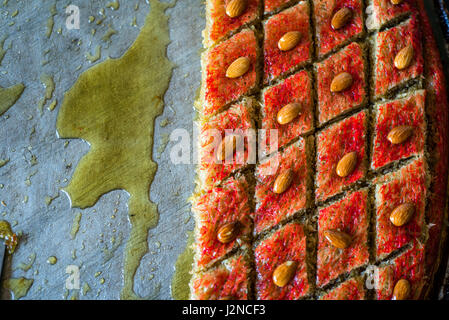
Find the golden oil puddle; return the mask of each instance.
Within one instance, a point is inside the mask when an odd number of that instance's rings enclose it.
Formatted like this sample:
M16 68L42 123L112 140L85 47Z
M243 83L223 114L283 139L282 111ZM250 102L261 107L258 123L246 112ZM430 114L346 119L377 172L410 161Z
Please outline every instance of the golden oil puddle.
M86 54L86 59L91 63L93 63L97 61L101 58L101 51L102 47L101 45L97 45L95 49L95 53L94 54L90 54L88 51Z
M194 240L194 232L189 232L189 234L186 247L183 253L180 254L175 265L175 272L172 280L171 287L171 291L173 299L178 300L189 300L190 292L189 284L191 277L191 271L194 258L194 251L192 247Z
M23 262L19 263L18 267L17 268L22 270L26 272L26 271L30 270L34 263L36 259L36 253L32 253L28 258L28 262L27 263Z
M51 265L55 265L58 261L57 257L53 256L51 256L47 259L47 263Z
M55 83L53 77L53 76L43 73L40 78L40 80L45 89L45 92L44 97L39 100L38 104L38 108L41 114L43 113L43 109L45 105L48 101L52 99L55 88Z
M102 41L107 42L111 41L111 37L116 34L117 34L117 31L112 28L110 24L108 27L108 29L105 34L102 38Z
M106 5L106 7L111 9L114 10L118 10L120 6L120 4L118 0L114 0L116 1L111 2Z
M75 239L78 232L80 228L80 222L82 217L82 213L80 212L78 212L75 216L70 233L70 236L73 241Z
M47 38L50 38L53 31L54 23L54 16L57 14L56 3L55 3L51 6L50 11L51 16L47 19L47 23L46 25L47 29L45 34Z
M83 296L86 296L87 293L91 291L91 289L88 283L87 282L85 283L84 284L82 288L82 292Z
M8 88L0 88L0 116L4 114L5 112L9 110L9 108L15 104L22 94L25 88L26 87L22 84L18 84Z
M0 159L0 168L4 166L9 163L10 160L8 159Z
M14 279L16 278L8 279L6 280L3 286L11 291L13 294L14 299L17 300L27 295L28 292L34 281L33 279L28 279L21 277L21 278Z
M4 48L4 44L7 38L7 36L5 36L1 39L0 40L0 66L5 55L8 50L9 49L10 49L12 44L10 43L9 47L5 49Z
M92 67L81 75L73 87L66 94L57 121L57 129L61 138L81 138L89 142L91 146L89 153L82 158L69 184L64 190L70 196L73 207L85 208L93 206L101 196L113 190L124 189L130 194L128 206L132 230L126 247L124 271L124 286L121 293L121 299L140 299L134 291L134 276L142 258L148 250L147 239L148 229L156 227L158 220L157 206L149 200L150 187L158 166L152 159L152 155L155 118L161 114L164 106L163 97L168 87L174 65L166 58L166 48L169 43L168 17L165 13L166 9L175 4L162 3L157 0L150 0L150 12L146 18L145 24L136 40L129 50L119 59L109 59Z

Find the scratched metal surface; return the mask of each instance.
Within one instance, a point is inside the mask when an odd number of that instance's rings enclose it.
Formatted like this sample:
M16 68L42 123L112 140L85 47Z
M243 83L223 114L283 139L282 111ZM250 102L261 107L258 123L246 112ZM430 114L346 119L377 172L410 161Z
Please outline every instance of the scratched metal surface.
M68 197L59 190L67 184L78 162L89 150L88 144L80 140L71 140L68 146L64 146L65 140L57 139L55 124L63 94L73 85L80 74L92 65L85 58L85 52L93 53L96 46L101 44L103 48L100 63L108 56L120 57L135 39L149 9L145 0L120 0L120 10L105 9L104 25L89 24L88 16L102 17L99 13L111 0L58 0L53 33L48 40L45 35L47 21L54 0L9 0L5 6L0 1L0 39L7 35L4 47L10 46L0 66L0 87L7 87L23 81L26 88L20 100L0 118L0 159L10 159L9 163L0 169L0 198L7 206L0 205L0 219L6 219L15 225L14 230L22 233L20 244L15 254L5 260L3 279L24 277L35 280L25 299L63 299L77 295L81 299L118 299L123 283L123 259L125 246L130 230L126 206L128 195L122 191L114 191L102 197L95 207L84 210L71 209ZM135 279L135 291L142 296L158 299L171 299L170 284L177 256L185 249L187 231L194 227L186 200L193 188L193 166L173 166L169 160L170 142L164 152L159 152L163 137L176 128L191 130L194 113L192 106L200 80L200 64L201 32L205 25L203 0L178 0L175 7L166 11L170 16L170 35L172 42L168 48L168 57L177 65L168 91L165 97L166 107L163 115L156 120L154 157L159 166L151 193L151 199L158 204L161 218L158 226L150 231L148 240L150 251L143 259ZM55 95L59 106L51 113L47 108L41 116L36 105L45 93L39 78L44 72L54 76L56 85ZM87 282L91 290L84 296L82 290L65 290L68 265L79 266L81 287ZM65 7L69 4L80 6L81 30L66 30L65 25ZM73 241L70 236L73 219L78 212L82 213L79 233ZM101 40L109 25L119 32L108 43ZM29 257L34 254L36 258L29 270L19 267L29 264ZM9 299L10 293L0 287L0 298ZM56 196L59 192L59 197L47 206L45 196ZM58 260L55 265L47 264L49 256L56 256ZM165 119L169 120L169 126L162 127L158 124ZM435 14L432 18L434 28L438 28ZM114 236L117 240L115 246L110 242ZM131 25L135 16L138 27ZM90 35L93 28L97 29L96 35ZM31 186L25 183L30 176ZM32 159L34 155L38 161L36 165ZM140 10L133 9L137 2ZM18 15L11 16L18 8Z
M58 190L66 186L79 160L89 149L88 143L80 140L71 140L68 146L64 147L65 140L58 139L55 126L57 114L64 94L75 82L80 74L92 65L85 58L86 51L92 53L99 43L103 48L100 63L108 56L120 57L136 38L150 7L144 0L119 0L120 8L116 11L106 8L104 24L100 26L88 22L88 16L102 17L99 13L110 1L58 0L53 33L48 40L45 35L47 21L54 0L11 0L5 5L0 4L0 38L7 36L4 48L9 48L0 67L0 87L7 87L23 81L26 88L20 100L0 118L0 159L9 158L10 162L0 169L0 198L7 206L0 205L0 219L5 219L14 224L13 230L22 233L20 244L15 254L5 262L3 280L8 277L35 279L26 299L59 299L70 298L77 294L77 290L65 290L67 266L74 265L80 268L81 288L86 282L92 290L85 295L78 291L79 299L118 299L123 283L123 263L124 251L130 228L126 206L128 195L122 191L114 191L102 197L94 207L86 210L72 209L68 197ZM159 166L150 197L159 206L160 220L158 227L150 231L148 240L150 251L143 259L135 279L135 290L139 295L156 299L171 299L170 285L176 259L186 246L186 231L194 228L186 200L193 188L193 165L172 166L169 160L170 142L163 153L158 152L164 136L176 128L184 128L191 131L194 114L192 106L200 80L200 63L201 33L205 24L203 3L199 0L179 0L174 8L166 11L170 16L170 35L172 42L168 48L168 57L177 65L165 99L166 107L163 115L157 119L155 130L154 158ZM56 86L55 95L59 106L51 113L46 106L42 115L38 110L38 101L43 97L44 89L39 79L43 72L54 76ZM69 4L80 6L81 30L67 30L65 8ZM70 237L71 224L77 212L82 212L79 233L73 241ZM110 25L119 32L108 43L101 40ZM35 261L29 270L20 267L21 262L28 265L31 254L37 255ZM54 196L60 194L49 206L45 200L46 196ZM54 255L58 260L55 265L48 264L47 259ZM9 292L1 288L1 298L10 299ZM160 121L169 119L169 125L161 128ZM138 27L130 25L135 16ZM30 175L31 186L24 183ZM96 35L90 35L93 28L97 29ZM38 160L33 166L32 155ZM114 245L110 243L113 237L117 239ZM135 11L135 4L139 2L139 9ZM18 14L12 17L17 8ZM48 59L48 64L42 65Z

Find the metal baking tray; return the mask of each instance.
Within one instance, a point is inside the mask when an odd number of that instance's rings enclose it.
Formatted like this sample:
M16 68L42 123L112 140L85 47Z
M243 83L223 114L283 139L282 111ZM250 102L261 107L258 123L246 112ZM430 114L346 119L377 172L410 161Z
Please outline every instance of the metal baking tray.
M0 37L7 35L5 49L10 46L0 66L0 86L6 87L21 81L27 86L19 102L8 112L9 119L0 119L0 158L10 157L10 163L0 171L0 183L6 186L0 190L0 199L8 204L7 208L0 207L0 214L6 212L6 219L17 224L13 229L23 233L17 253L5 260L3 279L24 277L34 279L34 283L25 299L57 299L70 298L74 293L65 291L64 285L67 278L66 266L79 265L82 285L88 283L91 290L85 294L79 294L79 299L118 299L122 285L123 256L130 229L127 214L127 193L120 191L114 191L102 197L94 207L82 211L80 230L75 240L70 240L70 229L78 209L71 209L69 199L58 189L65 186L64 179L70 179L80 159L90 148L82 140L72 140L66 149L63 141L55 136L55 123L58 109L64 93L73 85L80 74L91 67L83 53L93 52L96 45L103 44L102 58L97 63L104 61L107 56L119 57L127 50L136 37L150 7L145 0L120 1L120 10L108 11L104 26L98 28L96 35L91 35L92 25L87 22L89 15L97 15L111 0L69 0L81 9L81 30L70 32L64 29L49 40L45 36L45 28L49 14L49 8L55 1L9 1L8 6L0 6ZM168 46L167 55L177 66L165 98L166 107L163 115L156 120L154 156L159 168L152 186L151 199L158 204L161 215L159 225L148 234L149 253L143 258L136 276L135 290L140 296L156 299L171 299L170 286L177 257L184 249L187 242L186 233L194 228L186 199L192 194L194 183L194 166L172 166L167 152L157 152L161 145L161 138L175 128L191 130L195 113L192 106L201 80L200 52L202 47L201 33L205 26L204 1L182 0L167 12L170 16L170 35L172 43ZM427 0L426 6L441 53L448 82L449 59L448 50L449 31L448 2L442 0ZM37 110L37 103L44 91L38 77L44 71L55 76L56 87L55 96L59 102L56 110L40 116ZM433 298L449 299L448 245L439 270ZM64 3L58 0L54 31L65 24ZM104 44L101 39L109 23L118 31L111 44ZM35 258L29 271L20 269L19 264L28 264L33 253ZM54 255L58 257L57 265L47 265L47 258ZM59 195L49 206L45 204L44 197ZM31 154L37 156L38 165L29 166ZM9 298L9 292L0 288L1 298ZM122 240L114 245L109 242L112 236ZM158 125L165 119L169 119L169 126ZM29 178L33 186L27 187L23 182ZM132 17L136 17L138 27L132 26ZM115 209L119 209L115 219L110 219ZM41 54L51 47L51 52L46 55ZM134 10L136 3L140 4L140 10ZM45 60L51 61L44 66L40 64ZM30 136L33 126L37 133ZM30 196L27 202L23 200L24 195ZM10 17L18 9L18 16Z

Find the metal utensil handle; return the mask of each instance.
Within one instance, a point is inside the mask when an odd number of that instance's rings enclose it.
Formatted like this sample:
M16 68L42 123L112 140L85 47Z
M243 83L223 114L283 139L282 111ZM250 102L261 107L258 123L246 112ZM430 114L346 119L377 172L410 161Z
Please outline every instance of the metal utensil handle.
M0 278L1 280L2 272L3 265L5 253L6 247L2 244L4 243L0 243Z

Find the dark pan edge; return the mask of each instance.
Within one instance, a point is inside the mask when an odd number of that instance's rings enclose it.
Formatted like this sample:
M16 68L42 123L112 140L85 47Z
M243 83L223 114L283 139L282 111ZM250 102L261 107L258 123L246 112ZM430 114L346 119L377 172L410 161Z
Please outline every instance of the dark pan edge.
M449 4L446 3L446 0L435 0L431 1L424 1L424 7L429 18L433 33L439 49L443 67L443 71L446 79L446 84L448 92L449 92L449 20ZM434 284L430 293L429 298L434 299L449 300L449 245L445 244L440 256L439 265L434 277ZM449 230L448 225L443 226L443 234L448 234ZM447 200L446 201L446 210L448 209ZM447 196L448 198L449 190L448 188Z

